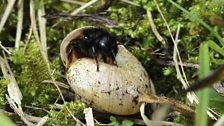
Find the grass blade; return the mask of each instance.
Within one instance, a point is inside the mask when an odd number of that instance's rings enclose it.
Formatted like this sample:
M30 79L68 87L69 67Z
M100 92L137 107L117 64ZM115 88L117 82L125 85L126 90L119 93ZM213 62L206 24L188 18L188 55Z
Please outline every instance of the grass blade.
M224 51L219 45L214 42L215 41L210 40L209 42L208 40L208 46L212 49L219 53L223 56L224 56Z
M207 111L209 99L209 92L208 88L203 88L205 89L200 90L197 92L199 100L199 104L196 107L195 126L207 126ZM199 73L199 78L201 78L201 79L207 76L209 72L209 57L208 42L207 42L200 44L199 53L199 66L200 64Z
M207 29L214 35L215 35L215 36L223 46L224 42L224 40L222 38L219 34L219 33L213 30L212 27L211 27L201 19L199 18L195 15L191 13L187 10L182 7L173 1L172 0L168 0L168 2L169 2L179 9L185 13L191 18L198 22L199 23Z
M5 115L1 109L0 112L0 121L2 125L9 126L16 126L10 119L10 118Z

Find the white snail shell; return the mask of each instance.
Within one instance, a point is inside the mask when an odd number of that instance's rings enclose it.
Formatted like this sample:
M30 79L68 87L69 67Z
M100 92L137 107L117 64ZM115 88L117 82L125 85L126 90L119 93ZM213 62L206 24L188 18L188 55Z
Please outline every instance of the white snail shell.
M140 103L138 103L138 95L141 93L150 94L151 90L150 85L149 78L147 73L141 64L136 57L131 54L123 45L119 45L119 49L116 58L116 62L117 66L108 64L103 62L99 62L99 71L96 70L96 63L95 59L89 58L80 58L71 63L68 69L67 74L67 78L68 82L75 93L83 98L90 105L100 111L107 112L114 114L121 115L130 115L139 112ZM66 37L72 37L71 36L71 32L70 34ZM67 38L63 39L66 40L70 40ZM72 34L76 34L73 31Z

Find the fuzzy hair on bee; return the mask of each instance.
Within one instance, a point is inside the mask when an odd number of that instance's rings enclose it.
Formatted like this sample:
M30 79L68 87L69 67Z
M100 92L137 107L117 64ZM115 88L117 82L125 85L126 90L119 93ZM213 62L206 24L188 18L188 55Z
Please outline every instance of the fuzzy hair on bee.
M66 64L69 64L75 60L75 58L86 57L95 58L97 66L97 71L99 71L99 60L102 59L105 63L114 64L115 64L115 58L118 51L118 46L117 41L115 36L103 29L96 27L87 27L83 29L80 29L79 33L77 31L78 35L69 41L66 48L67 61L68 63Z

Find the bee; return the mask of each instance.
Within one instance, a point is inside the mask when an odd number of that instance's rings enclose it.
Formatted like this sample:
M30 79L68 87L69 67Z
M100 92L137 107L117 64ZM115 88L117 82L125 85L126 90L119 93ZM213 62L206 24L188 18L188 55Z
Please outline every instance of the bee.
M65 67L68 68L70 63L79 58L86 57L94 58L96 61L97 71L99 71L99 60L101 60L101 59L106 63L112 64L116 64L115 58L118 51L118 46L117 41L115 36L105 30L98 27L92 26L85 26L87 27L80 28L76 30L75 34L71 34L74 36L69 37L70 33L67 38L74 38L69 40L65 41L64 39L65 43L62 43L61 50L62 48L64 49L65 47L65 56L66 54L64 61ZM63 53L61 56L63 61Z

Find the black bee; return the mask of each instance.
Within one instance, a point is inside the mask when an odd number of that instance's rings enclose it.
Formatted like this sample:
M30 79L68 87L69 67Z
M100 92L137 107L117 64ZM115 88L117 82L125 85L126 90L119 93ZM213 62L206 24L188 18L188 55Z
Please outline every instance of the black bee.
M115 64L115 58L118 51L118 47L116 38L113 35L106 31L100 28L96 27L92 27L81 30L81 31L80 35L74 39L70 41L68 45L66 50L68 55L68 57L72 57L71 55L75 53L76 56L81 57L88 57L95 58L97 66L97 71L99 71L99 59L102 58L104 62L112 64ZM72 61L71 58L70 61Z

